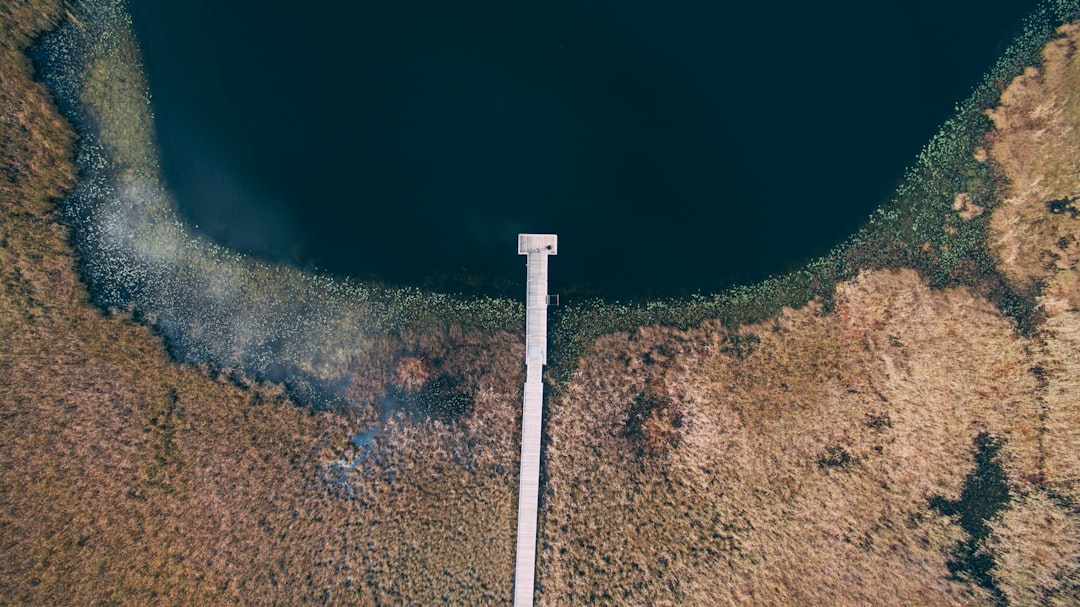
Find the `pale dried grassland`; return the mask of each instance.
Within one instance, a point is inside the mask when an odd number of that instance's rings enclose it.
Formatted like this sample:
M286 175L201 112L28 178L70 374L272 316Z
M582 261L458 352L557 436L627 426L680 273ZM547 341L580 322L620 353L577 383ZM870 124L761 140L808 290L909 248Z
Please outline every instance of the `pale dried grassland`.
M996 125L989 142L991 156L1008 183L1004 199L991 216L989 241L997 257L998 267L1015 288L1032 293L1045 286L1043 295L1058 301L1051 307L1080 308L1080 282L1076 265L1080 257L1080 128L1080 60L1076 56L1080 38L1080 24L1060 28L1061 38L1050 43L1043 52L1043 66L1029 68L1008 87L1001 97L1001 106L987 113Z
M554 408L550 428L543 579L552 604L598 601L629 605L669 601L682 604L980 604L989 599L983 588L951 579L947 561L964 531L927 506L935 495L956 500L973 465L972 446L980 432L1005 438L1002 456L1018 488L1038 473L1035 379L1026 369L1024 344L1016 339L1012 325L989 304L964 289L933 291L912 271L867 273L840 288L837 308L828 314L815 304L739 333L761 340L747 356L729 352L733 337L717 325L683 333L652 329L599 342ZM683 413L682 442L659 457L643 456L621 430L634 398L657 375Z
M688 332L654 327L600 338L549 406L540 574L540 604L956 605L989 603L995 591L949 568L968 536L959 519L931 507L931 499L962 500L978 436L994 436L1012 499L996 509L978 549L993 555L992 582L1010 604L1076 604L1080 523L1080 321L1075 296L1076 218L1044 203L1076 194L1061 171L1076 171L1077 77L1074 28L1049 50L1041 72L1017 79L994 116L1002 131L991 140L990 158L1014 187L991 218L1002 270L1015 284L1041 295L1046 318L1033 338L1020 338L999 311L967 288L934 290L912 270L871 272L840 286L829 308L815 303L737 332L710 322ZM8 604L507 604L512 580L522 342L520 336L463 333L399 336L381 346L389 358L358 379L352 395L361 405L380 397L401 355L409 381L451 376L473 404L454 419L393 417L356 470L335 469L333 461L357 456L347 437L374 418L370 408L357 417L297 408L275 386L239 386L169 360L158 337L131 319L94 310L78 278L66 228L48 201L71 185L70 132L31 79L22 46L61 12L55 1L0 4L0 497L0 602ZM679 432L648 435L658 425Z
M1010 605L1040 605L1055 606L1076 605L1080 594L1080 520L1075 509L1063 506L1060 501L1049 496L1044 492L1034 492L1020 499L995 522L994 529L985 548L993 553L996 562L993 574Z
M1080 126L1080 23L1060 28L1060 37L1045 48L1041 69L1031 68L1009 86L999 108L989 114L998 128L991 137L993 158L1009 184L1004 200L991 217L989 237L1002 272L1016 286L1034 291L1044 320L1031 347L1038 383L1036 399L1041 409L1042 491L1034 492L995 522L990 540L996 559L994 576L1011 604L1076 605L1080 598L1080 534L1077 517L1080 506L1080 267Z

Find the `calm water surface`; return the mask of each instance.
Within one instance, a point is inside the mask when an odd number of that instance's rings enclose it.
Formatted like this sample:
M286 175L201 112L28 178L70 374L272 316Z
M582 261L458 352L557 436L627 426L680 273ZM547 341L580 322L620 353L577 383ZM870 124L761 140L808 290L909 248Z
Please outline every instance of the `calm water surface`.
M904 169L999 55L1034 1L756 2L735 9L697 0L637 1L452 2L438 1L296 3L265 0L132 0L131 7L151 85L164 173L188 221L217 242L264 257L358 278L447 289L518 293L525 276L514 238L520 231L552 231L560 234L560 253L551 263L553 290L618 297L706 292L790 269L839 243L888 197Z

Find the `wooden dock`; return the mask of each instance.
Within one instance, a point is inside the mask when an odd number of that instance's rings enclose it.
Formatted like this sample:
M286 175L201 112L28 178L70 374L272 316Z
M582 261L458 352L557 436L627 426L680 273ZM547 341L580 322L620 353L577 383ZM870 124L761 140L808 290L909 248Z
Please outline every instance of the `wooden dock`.
M539 490L540 452L543 398L542 367L547 364L547 354L548 256L557 254L557 236L550 234L518 234L518 254L527 256L526 357L527 376L524 388L518 517L514 600L515 607L532 607L535 577L537 511Z

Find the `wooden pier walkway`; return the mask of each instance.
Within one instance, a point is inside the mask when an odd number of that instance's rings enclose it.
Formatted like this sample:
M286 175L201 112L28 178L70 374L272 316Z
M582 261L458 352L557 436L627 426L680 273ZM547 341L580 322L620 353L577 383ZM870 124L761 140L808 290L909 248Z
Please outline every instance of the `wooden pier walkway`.
M527 256L526 357L527 376L524 388L519 496L514 601L515 607L532 607L535 577L537 511L538 507L541 432L543 405L542 367L547 364L547 354L548 256L557 254L557 236L549 234L518 234L518 254Z

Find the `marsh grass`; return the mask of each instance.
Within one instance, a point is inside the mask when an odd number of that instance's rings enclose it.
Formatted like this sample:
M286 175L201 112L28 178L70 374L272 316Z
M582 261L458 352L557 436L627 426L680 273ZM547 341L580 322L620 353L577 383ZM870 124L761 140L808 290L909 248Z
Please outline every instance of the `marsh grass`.
M975 440L984 427L1010 437L1002 448L1011 479L1026 479L1038 462L1028 428L1038 411L1029 400L1035 390L1009 321L967 289L933 290L913 272L880 271L841 286L833 312L811 305L745 329L760 340L752 353L741 358L723 349L729 331L715 322L691 330L646 329L601 339L551 408L542 569L546 595L555 602L671 603L844 604L979 604L992 595L977 585L952 577L948 563L966 536L964 528L928 506L933 495L960 500L967 473L976 467ZM638 413L642 394L657 349L674 352L664 371L665 396L679 405L684 420L680 443L660 458L646 457L622 429Z
M1003 597L1011 604L1076 605L1080 548L1080 330L1071 215L1046 204L1075 194L1023 197L1024 183L1069 185L1062 174L1078 156L1046 161L1068 147L1077 120L1075 64L1061 41L1040 63L1041 74L1012 79L1052 35L1043 17L912 169L896 197L846 246L802 271L727 293L679 302L591 303L560 308L551 376L558 389L547 404L539 604L976 605ZM396 308L372 295L376 321L401 324L344 355L313 359L304 371L317 378L347 372L351 411L297 406L284 386L211 365L176 364L164 338L123 308L98 310L80 278L72 228L51 202L74 186L73 137L22 52L35 34L63 17L61 4L47 0L0 4L0 538L0 602L8 604L509 604L512 578L523 345L520 332L499 330L517 314L512 308L475 306L450 323L420 294ZM359 454L348 438L379 416L370 406L394 386L417 393L444 375L471 403L446 415L391 415L372 439L361 466L347 465ZM1028 119L982 140L997 93L1019 85L992 116L1045 116L1064 137L1033 140ZM985 212L965 219L953 205L962 191ZM264 296L272 270L259 268L246 289ZM961 558L983 559L978 575L963 572ZM961 505L1008 494L979 511ZM1073 3L1046 4L1063 15L1076 15ZM982 437L993 437L993 455L978 448ZM993 468L988 492L974 483ZM344 313L334 321L346 327L357 318Z

